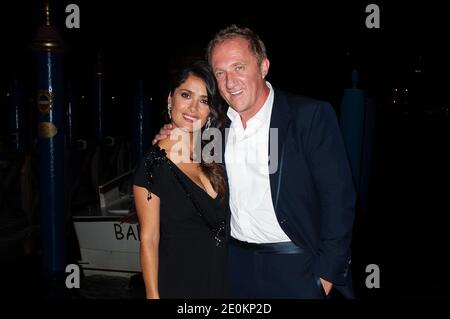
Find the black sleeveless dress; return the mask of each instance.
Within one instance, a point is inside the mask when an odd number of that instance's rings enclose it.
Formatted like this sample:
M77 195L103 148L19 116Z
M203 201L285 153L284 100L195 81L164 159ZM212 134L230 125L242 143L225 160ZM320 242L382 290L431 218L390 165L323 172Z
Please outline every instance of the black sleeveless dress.
M137 167L134 178L134 184L146 188L160 198L160 237L158 283L160 298L228 298L228 287L226 249L226 244L223 237L217 233L225 218L225 211L228 200L228 194L223 199L213 198L187 176L171 161L166 156L165 151L156 146L152 146Z

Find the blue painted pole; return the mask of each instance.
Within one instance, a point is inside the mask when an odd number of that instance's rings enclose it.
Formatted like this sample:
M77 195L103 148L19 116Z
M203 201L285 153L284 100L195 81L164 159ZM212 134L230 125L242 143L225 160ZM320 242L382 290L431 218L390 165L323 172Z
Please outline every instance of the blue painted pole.
M73 146L77 138L77 125L78 105L78 101L75 97L72 91L71 86L67 91L66 114L66 141L69 146Z
M352 75L352 87L345 89L341 106L340 115L340 126L346 148L356 190L359 194L362 149L365 111L364 92L357 88L358 74L356 70L353 70Z
M94 83L93 84L93 95L94 117L94 121L95 137L98 143L103 142L105 131L105 123L104 119L105 115L105 104L106 100L104 80L103 69L100 54L98 56L98 63L96 67Z
M39 28L37 35L32 44L36 57L37 65L37 109L38 150L39 172L39 188L40 200L43 274L46 280L57 281L61 279L65 272L65 230L64 191L65 187L64 180L64 117L65 109L63 93L62 54L62 44L57 29L50 25L48 4L46 10L46 23Z
M144 86L142 80L139 83L138 91L134 98L133 104L131 125L132 135L131 133L132 141L132 166L134 167L143 154L150 144L150 99L146 95L144 91Z
M362 151L361 159L360 180L360 199L359 201L361 210L364 212L368 212L370 199L369 195L369 191L372 168L373 150L374 137L376 118L376 101L372 98L367 97L365 100L365 107L366 107L364 123L364 129Z
M24 147L24 139L25 117L25 100L24 96L23 91L17 79L14 79L11 91L7 93L7 97L6 101L7 105L7 134L9 135L10 139L8 147L13 150L18 151L23 151Z

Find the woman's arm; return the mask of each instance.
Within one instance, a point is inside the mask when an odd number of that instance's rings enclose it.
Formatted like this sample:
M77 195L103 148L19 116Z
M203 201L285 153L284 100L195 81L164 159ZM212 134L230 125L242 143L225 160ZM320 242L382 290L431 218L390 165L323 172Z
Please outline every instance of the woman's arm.
M140 261L143 277L145 283L146 295L147 299L159 299L158 282L158 273L160 226L160 201L159 197L152 193L150 200L147 200L148 190L142 187L137 186L133 186L134 199L140 227Z

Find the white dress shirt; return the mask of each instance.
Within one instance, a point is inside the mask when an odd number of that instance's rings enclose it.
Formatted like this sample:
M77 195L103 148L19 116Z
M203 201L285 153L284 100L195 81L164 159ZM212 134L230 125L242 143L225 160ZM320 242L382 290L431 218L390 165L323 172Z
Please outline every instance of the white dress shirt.
M277 220L272 200L269 175L268 155L270 122L274 96L273 90L270 83L266 82L270 90L269 96L260 110L251 118L247 122L245 130L239 114L229 106L227 114L231 121L231 125L226 143L225 154L225 160L230 190L231 226L231 236L239 240L254 243L264 243L285 242L290 240L281 228Z

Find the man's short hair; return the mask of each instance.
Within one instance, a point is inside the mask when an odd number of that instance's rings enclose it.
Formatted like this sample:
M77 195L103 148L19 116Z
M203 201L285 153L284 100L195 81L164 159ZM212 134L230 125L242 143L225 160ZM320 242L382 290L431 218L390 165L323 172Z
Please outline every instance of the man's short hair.
M239 27L233 24L221 30L220 30L208 44L206 52L206 59L211 66L211 58L212 52L215 46L229 39L240 37L248 40L250 48L254 54L257 59L258 65L261 65L262 61L267 57L266 48L263 42L255 32L250 29L246 27Z

